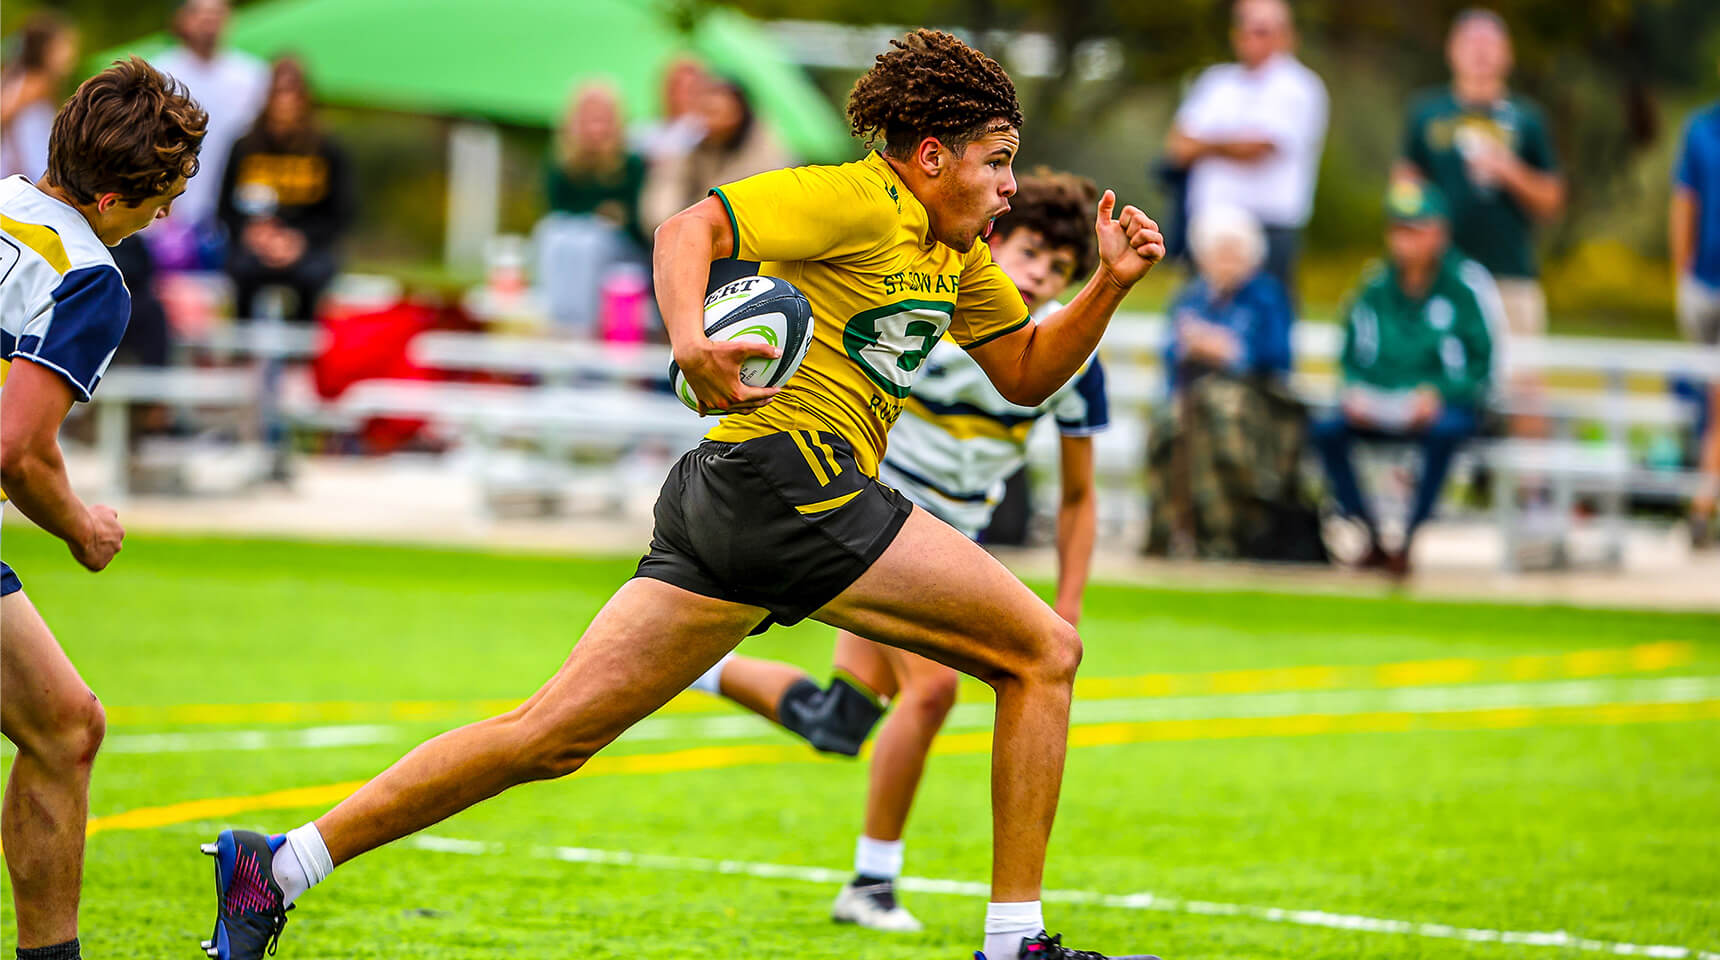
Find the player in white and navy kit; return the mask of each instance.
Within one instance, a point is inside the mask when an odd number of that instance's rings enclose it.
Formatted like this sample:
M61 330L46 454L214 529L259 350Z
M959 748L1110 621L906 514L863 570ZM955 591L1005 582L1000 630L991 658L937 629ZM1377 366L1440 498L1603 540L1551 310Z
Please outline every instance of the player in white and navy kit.
M880 470L880 478L974 540L988 524L1001 498L1005 481L1025 463L1028 437L1040 420L1051 415L1065 441L1089 438L1109 426L1109 415L1103 368L1095 357L1078 375L1041 406L1026 409L1005 400L963 349L943 340L930 353L923 373L907 400ZM1069 443L1063 444L1065 460L1081 456L1083 450L1071 454ZM1008 258L1005 248L993 258ZM1071 584L1078 596L1080 584ZM1088 491L1065 489L1070 494Z
M92 571L103 570L121 548L124 533L112 508L82 503L70 487L56 435L72 403L90 400L130 320L130 296L107 249L166 213L195 171L206 118L184 90L137 58L121 62L83 83L54 120L46 175L36 184L21 176L0 180L0 441L0 487L8 504L66 543L75 560ZM24 592L14 570L0 559L0 609L5 641L0 646L0 728L18 751L4 799L3 841L16 911L19 960L77 960L77 921L91 765L106 727L102 709Z
M942 340L931 351L893 429L878 477L918 505L975 540L988 524L1008 478L1026 463L1028 436L1040 419L1054 417L1060 434L1061 495L1057 535L1059 574L1055 610L1073 625L1079 618L1096 528L1091 437L1109 424L1103 372L1096 357L1041 406L1028 408L1007 402L964 348ZM800 735L821 751L855 756L888 704L893 708L880 731L873 759L864 829L857 842L854 879L840 891L833 907L833 919L881 930L911 932L922 926L895 898L895 882L903 866L903 833L930 746L956 699L958 673L946 665L842 631L837 636L834 680L823 688L798 666L730 655L704 675L694 687L727 697ZM1088 215L1098 190L1085 179L1042 171L1020 179L1009 213L997 220L989 242L993 259L1017 286L1031 311L1040 317L1059 308L1056 298L1074 279L1092 272L1098 256Z

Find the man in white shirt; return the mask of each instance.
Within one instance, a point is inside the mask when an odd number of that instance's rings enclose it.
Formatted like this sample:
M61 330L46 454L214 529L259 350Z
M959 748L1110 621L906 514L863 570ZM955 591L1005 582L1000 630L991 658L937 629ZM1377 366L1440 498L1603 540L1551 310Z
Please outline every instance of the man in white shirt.
M226 0L185 0L175 15L173 26L182 43L153 59L153 66L183 83L208 114L208 129L201 152L201 175L191 180L184 195L176 202L170 224L198 231L200 248L221 249L213 240L219 191L227 159L234 143L250 128L260 110L267 90L268 70L264 62L246 53L222 48L221 41L230 11Z
M1293 270L1300 233L1310 215L1328 115L1328 97L1321 79L1293 56L1296 39L1288 4L1282 0L1238 0L1233 11L1232 43L1239 62L1210 67L1199 76L1177 113L1166 145L1173 163L1190 171L1186 213L1191 220L1207 207L1232 204L1252 212L1265 228L1268 246L1265 267L1294 295Z

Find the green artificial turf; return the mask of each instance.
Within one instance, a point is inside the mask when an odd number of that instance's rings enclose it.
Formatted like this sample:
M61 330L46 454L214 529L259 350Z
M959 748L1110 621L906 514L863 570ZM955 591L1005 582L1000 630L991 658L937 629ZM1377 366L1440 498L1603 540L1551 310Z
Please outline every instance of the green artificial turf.
M1484 942L1281 922L1186 901L1314 911L1496 931L1559 931L1599 940L1720 952L1720 710L1629 723L1535 711L1503 729L1428 729L1435 708L1406 707L1393 689L1360 693L1418 721L1407 731L1230 736L1198 717L1330 709L1271 687L1181 703L1196 721L1173 738L1072 748L1045 884L1088 901L1047 903L1048 921L1076 946L1159 953L1167 959L1600 957L1576 947ZM580 558L289 542L133 536L110 572L91 577L43 534L9 527L4 555L113 718L91 797L93 816L370 777L421 739L530 692L555 669L597 608L631 571L632 558ZM596 774L518 789L433 828L432 837L484 844L465 854L399 843L343 867L295 911L280 948L282 958L719 957L872 958L972 956L984 898L968 893L903 892L927 930L907 936L870 933L829 923L830 883L712 870L712 860L847 870L864 797L864 764L820 761L762 722L749 726L727 705L697 705L614 745L616 757L765 744L770 759L686 772ZM1099 584L1089 594L1083 678L1467 659L1486 664L1489 682L1513 658L1672 643L1675 662L1634 671L1614 657L1603 677L1553 675L1534 680L1605 702L1667 677L1720 678L1720 620L1707 616L1241 592L1184 591ZM211 920L209 862L195 847L226 825L281 831L319 814L324 804L137 828L102 828L90 839L82 924L86 957L192 957ZM968 883L987 879L990 850L986 755L970 751L934 756L908 836L908 874ZM827 670L832 631L811 623L749 640L742 650ZM246 749L210 738L235 732L277 738L332 725L364 735L355 746ZM340 704L354 700L350 724L288 712L272 723L244 704ZM689 861L623 866L557 860L559 846ZM1092 902L1097 895L1149 892L1171 909L1141 910ZM173 707L239 704L233 722L192 721ZM1158 710L1164 704L1077 703L1077 724L1110 709ZM983 723L983 690L963 687L965 728ZM401 713L406 702L432 701L430 720ZM8 895L0 925L13 929Z

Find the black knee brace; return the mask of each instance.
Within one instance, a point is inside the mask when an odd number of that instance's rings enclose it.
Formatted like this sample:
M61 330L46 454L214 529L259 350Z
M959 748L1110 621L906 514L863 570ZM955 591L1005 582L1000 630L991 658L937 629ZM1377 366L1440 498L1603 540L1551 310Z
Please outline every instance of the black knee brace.
M805 739L818 751L855 756L883 713L883 707L869 694L842 678L834 678L828 688L822 689L812 680L799 680L786 691L777 707L778 720L784 727Z

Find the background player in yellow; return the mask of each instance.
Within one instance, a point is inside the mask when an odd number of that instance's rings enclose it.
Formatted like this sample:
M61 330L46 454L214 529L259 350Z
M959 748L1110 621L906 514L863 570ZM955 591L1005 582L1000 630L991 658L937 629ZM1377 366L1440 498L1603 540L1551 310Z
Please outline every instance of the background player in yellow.
M918 31L897 42L856 85L847 108L855 133L883 141L884 151L852 165L772 173L731 186L670 219L656 233L658 301L682 372L703 406L732 414L672 469L657 503L651 551L587 629L557 675L516 710L444 734L419 747L313 823L274 837L228 829L204 849L217 858L218 910L212 956L260 958L285 923L285 907L341 862L420 830L518 783L567 775L710 668L748 633L809 617L933 658L985 680L997 693L993 770L993 897L984 922L983 951L988 958L1088 959L1045 933L1039 900L1045 851L1061 785L1072 684L1082 653L1077 632L978 546L873 479L885 436L926 353L947 328L1012 403L1038 405L1090 357L1123 295L1163 256L1163 238L1148 216L1105 193L1095 219L1101 268L1067 308L1038 324L981 242L993 218L1008 210L1021 117L1012 82L997 64L946 33ZM738 254L801 286L815 306L819 336L797 376L773 391L742 386L738 366L749 357L777 352L760 344L714 343L702 333L702 304L712 261Z

